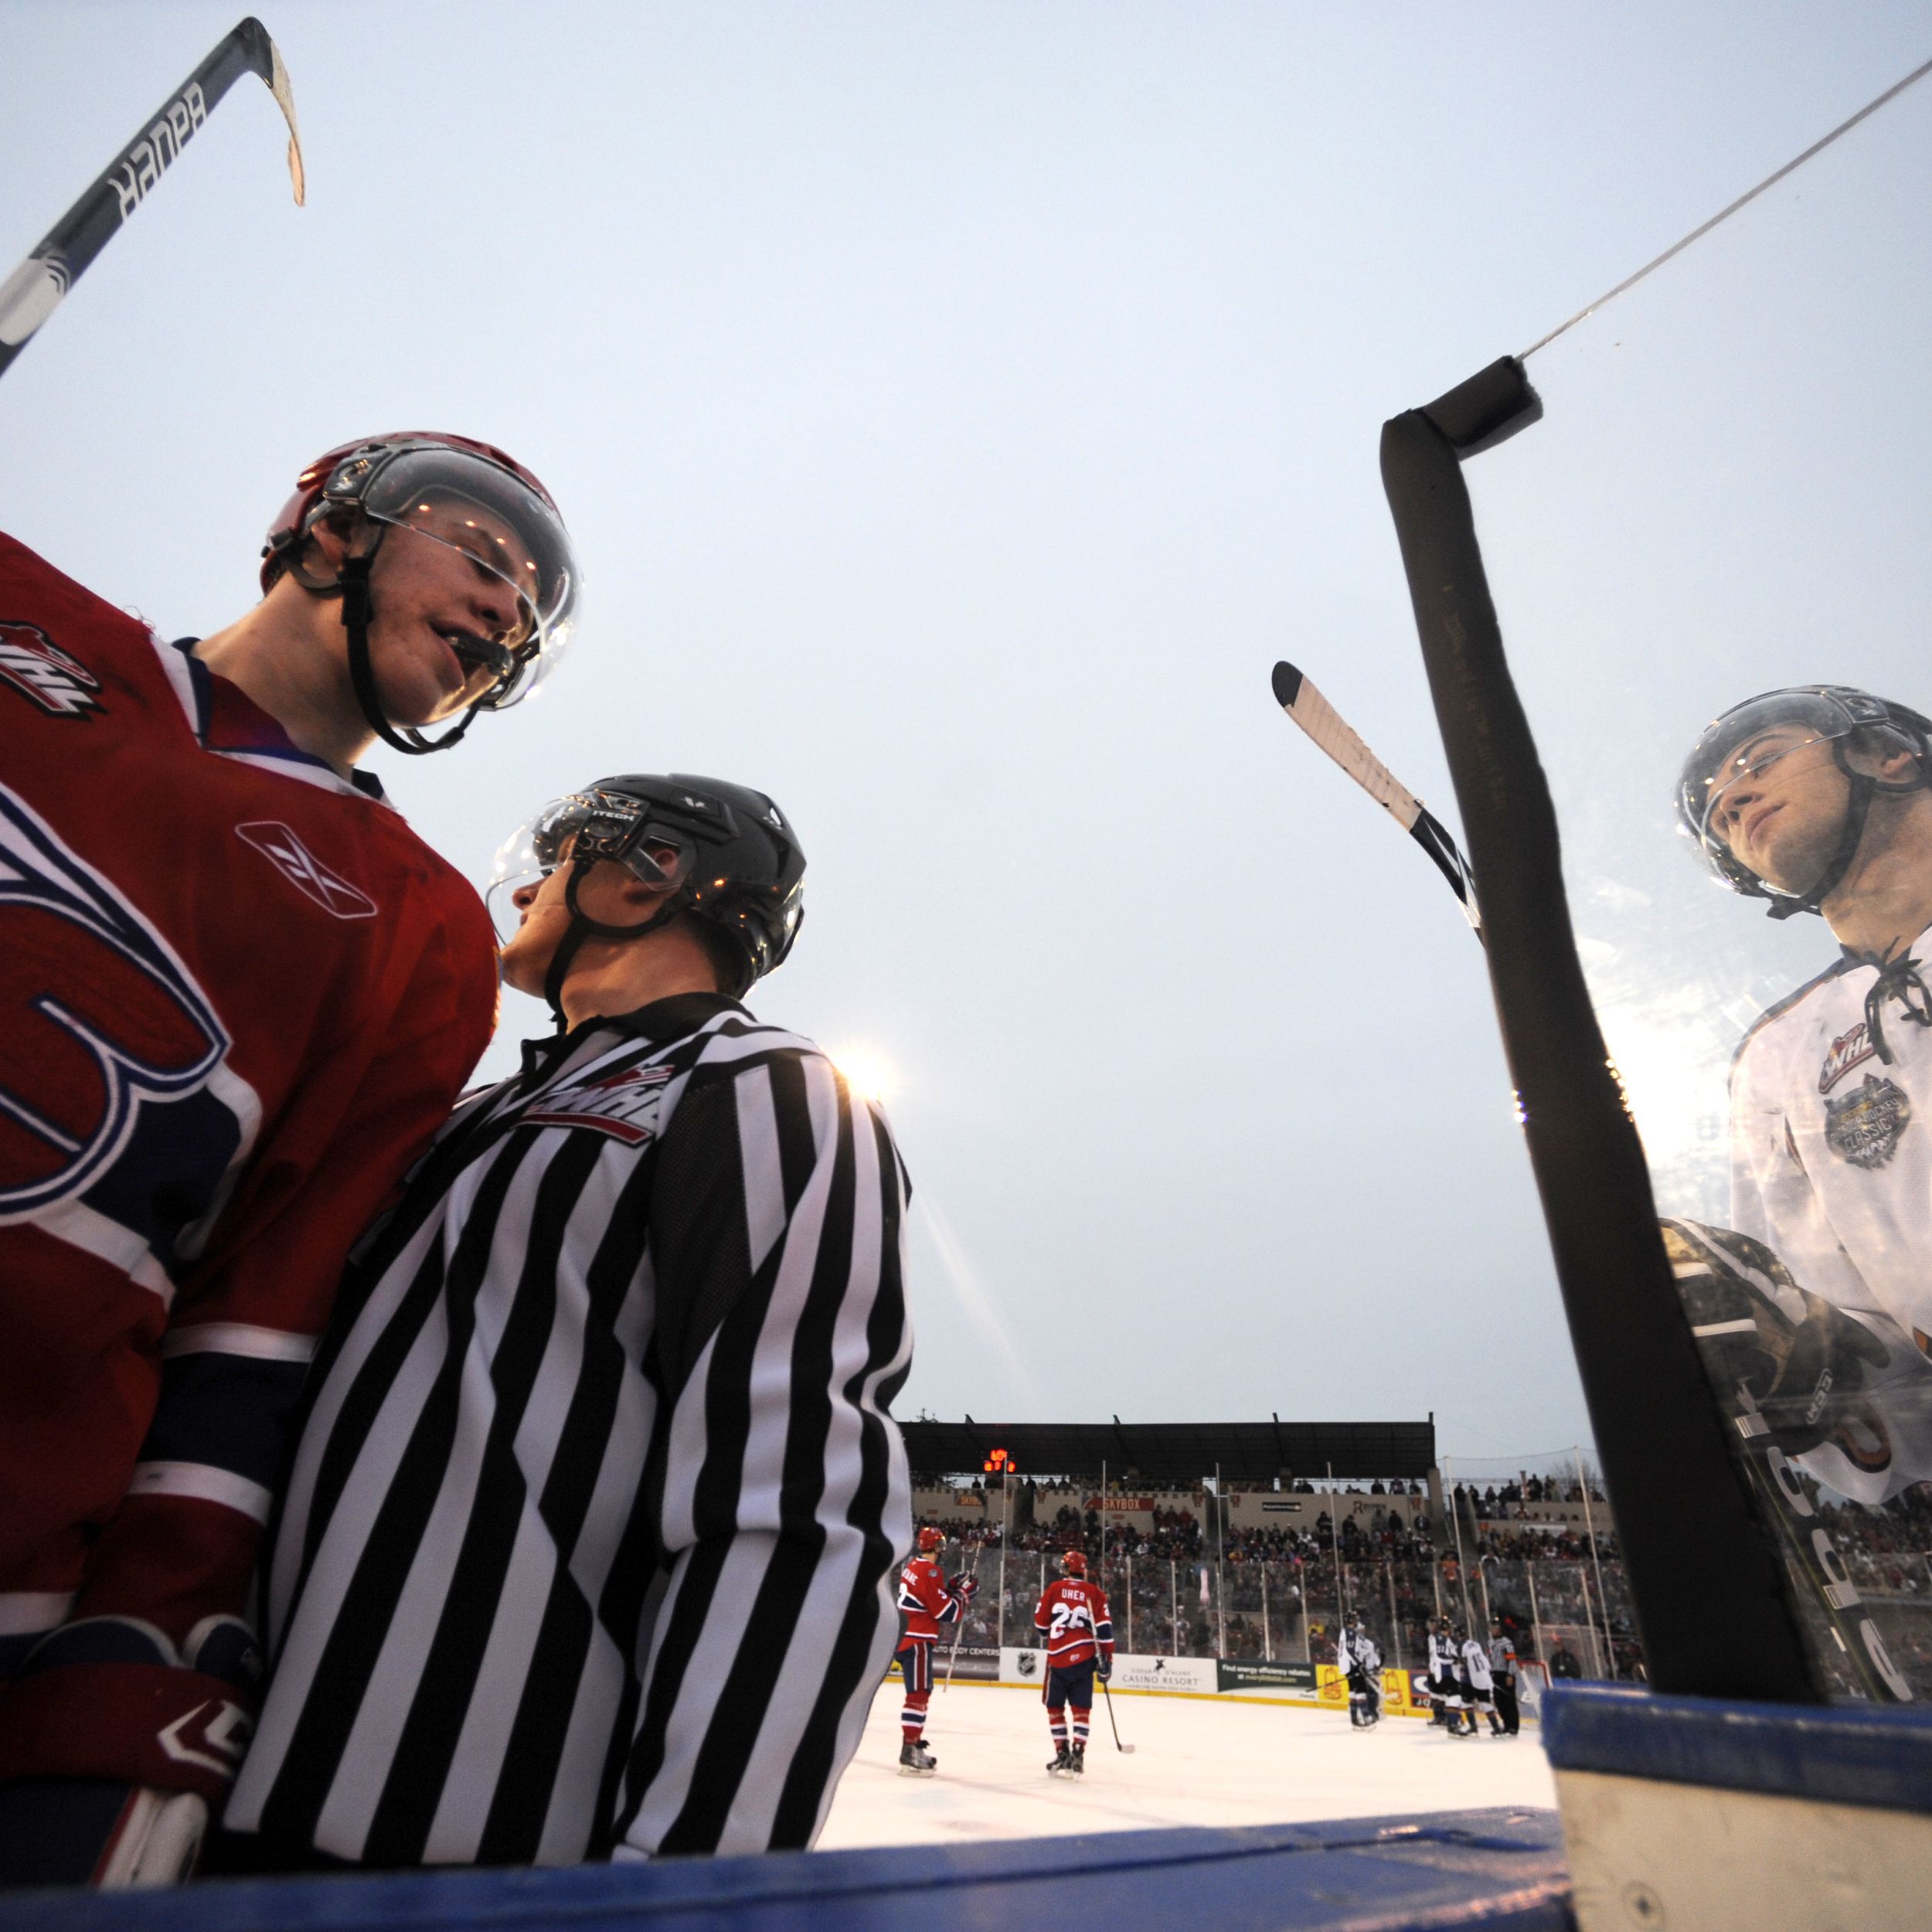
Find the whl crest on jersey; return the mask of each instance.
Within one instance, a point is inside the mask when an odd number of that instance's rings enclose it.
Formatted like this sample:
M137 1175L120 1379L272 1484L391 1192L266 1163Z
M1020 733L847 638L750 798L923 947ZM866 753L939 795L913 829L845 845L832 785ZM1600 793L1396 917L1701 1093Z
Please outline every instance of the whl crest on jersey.
M43 710L53 716L83 717L100 709L98 681L87 668L56 645L46 632L34 624L15 621L0 621L0 679L23 694Z
M641 1145L657 1133L665 1088L674 1075L671 1066L659 1065L616 1072L578 1086L560 1090L549 1096L543 1107L522 1116L525 1124L585 1128L604 1133L631 1147Z
M0 787L0 1221L22 1221L75 1200L138 1234L165 1265L182 1229L206 1209L247 1132L234 1101L250 1090L224 1070L231 1043L208 1000L149 923L13 792Z

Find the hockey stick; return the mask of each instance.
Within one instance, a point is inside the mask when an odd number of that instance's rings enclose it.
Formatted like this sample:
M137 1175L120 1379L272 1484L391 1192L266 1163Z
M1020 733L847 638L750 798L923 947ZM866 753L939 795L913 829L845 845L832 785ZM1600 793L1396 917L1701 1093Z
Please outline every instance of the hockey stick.
M1121 1742L1111 1701L1110 1689L1107 1678L1098 1676L1096 1673L1109 1714L1110 1722L1117 1750L1124 1754L1132 1754L1137 1747Z
M1298 668L1284 661L1275 664L1271 682L1277 702L1312 741L1382 806L1423 851L1454 891L1470 925L1481 940L1483 935L1473 873L1451 835L1411 793L1399 782Z
M257 74L269 87L289 125L288 164L297 205L304 199L304 174L292 90L280 53L261 23L253 16L245 18L213 51L0 287L0 374L5 371L155 185L237 79L247 72Z
M957 1651L962 1635L967 1606L962 1605L954 1639L949 1654L948 1668L942 1687L942 1691L949 1691L956 1663Z

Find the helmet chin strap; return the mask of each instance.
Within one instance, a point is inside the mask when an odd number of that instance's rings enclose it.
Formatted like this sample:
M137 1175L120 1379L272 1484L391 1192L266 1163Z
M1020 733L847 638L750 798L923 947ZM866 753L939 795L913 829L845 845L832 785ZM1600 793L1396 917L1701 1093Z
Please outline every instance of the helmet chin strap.
M562 1003L562 992L570 969L586 939L594 937L617 941L637 939L662 927L685 909L682 895L675 893L651 917L634 926L617 926L595 920L582 910L577 894L583 877L600 860L594 855L573 861L566 881L565 895L570 922L552 957L546 975L542 994L549 1008L559 1035L568 1031L570 1024Z
M366 721L386 743L406 755L423 755L452 748L464 737L489 694L472 703L454 726L439 738L430 739L413 726L396 727L386 718L374 678L369 647L369 631L374 614L370 587L370 570L381 540L379 532L368 552L342 559L335 590L342 597L342 621L346 631L348 668L358 706Z

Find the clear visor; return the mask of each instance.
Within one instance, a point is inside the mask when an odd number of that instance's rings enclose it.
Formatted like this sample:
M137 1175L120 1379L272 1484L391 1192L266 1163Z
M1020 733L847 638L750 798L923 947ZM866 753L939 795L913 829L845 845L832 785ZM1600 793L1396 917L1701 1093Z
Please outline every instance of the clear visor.
M1794 753L1830 742L1840 733L1820 732L1802 725L1787 722L1747 736L1699 779L1686 780L1685 812L1702 840L1723 844L1722 814L1727 802Z
M570 640L581 584L573 552L562 522L544 500L510 472L471 452L439 447L406 451L383 464L360 498L361 508L372 519L424 536L461 554L512 588L522 615L509 634L493 639L511 650L515 662L486 702L491 708L502 709L528 695L556 665Z
M656 828L640 842L635 835L648 809L643 801L621 794L594 790L554 799L519 828L498 849L485 897L499 942L508 943L524 917L515 896L580 855L621 862L651 883L679 884L688 873L694 855L688 842ZM654 853L675 853L668 863L660 862Z

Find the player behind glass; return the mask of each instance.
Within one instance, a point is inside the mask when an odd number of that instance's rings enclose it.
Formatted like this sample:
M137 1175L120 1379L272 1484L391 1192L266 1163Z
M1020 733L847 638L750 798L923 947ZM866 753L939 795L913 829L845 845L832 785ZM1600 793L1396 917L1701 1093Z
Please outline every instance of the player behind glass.
M933 1655L944 1626L958 1626L979 1587L977 1578L963 1571L947 1579L935 1558L947 1541L942 1531L927 1525L917 1532L916 1553L900 1573L897 1604L904 1621L895 1658L900 1668L903 1682L901 1770L907 1775L928 1775L937 1767L937 1758L925 1749L923 1738L933 1683Z
M1047 1669L1043 1694L1056 1755L1046 1768L1055 1774L1083 1773L1096 1674L1104 1682L1111 1678L1114 1652L1113 1632L1107 1599L1098 1583L1087 1579L1087 1557L1078 1549L1070 1549L1060 1557L1062 1575L1046 1585L1035 1612L1034 1622L1046 1650Z
M906 1180L886 1121L809 1041L753 1018L741 998L787 955L802 917L804 855L789 821L762 792L683 774L606 777L548 806L505 847L492 897L512 930L502 955L506 983L553 998L562 1032L526 1049L522 1073L466 1100L353 1257L335 1321L315 1365L264 1575L273 1670L258 1733L226 1813L230 1868L542 1863L809 1846L857 1741L896 1632L891 1582L912 1530L905 1452L888 1410L910 1360L900 1273Z
M1512 1638L1509 1634L1500 1617L1492 1617L1488 1645L1489 1665L1496 1715L1500 1719L1502 1735L1512 1737L1519 1734L1520 1714L1516 1687L1519 1662Z
M1381 1659L1379 1648L1366 1631L1359 1613L1351 1612L1345 1621L1337 1642L1337 1663L1348 1687L1350 1725L1359 1729L1372 1728L1380 1719L1383 1710L1380 1680Z
M1750 1318L1707 1324L1751 1401L1750 1424L1841 1495L1875 1505L1932 1475L1932 1375L1924 1360L1932 1331L1932 992L1924 973L1932 954L1932 725L1920 713L1850 687L1819 685L1772 692L1732 708L1706 730L1684 765L1676 795L1680 821L1709 869L1735 893L1767 902L1772 918L1818 915L1838 943L1838 957L1758 1019L1739 1046L1731 1073L1732 1232L1676 1224L1679 1277L1695 1263L1736 1290Z
M513 704L553 661L568 634L579 575L556 506L536 478L498 450L460 437L410 433L343 446L306 468L267 537L259 604L209 638L170 641L34 555L0 537L0 1883L164 1883L192 1866L208 1805L223 1798L249 1734L257 1662L243 1600L305 1366L328 1316L346 1250L443 1117L490 1036L497 992L491 929L474 891L417 838L358 763L379 735L410 752L434 748L420 728Z

